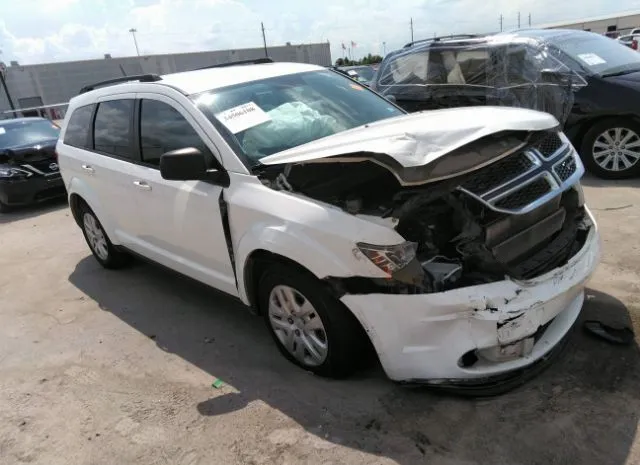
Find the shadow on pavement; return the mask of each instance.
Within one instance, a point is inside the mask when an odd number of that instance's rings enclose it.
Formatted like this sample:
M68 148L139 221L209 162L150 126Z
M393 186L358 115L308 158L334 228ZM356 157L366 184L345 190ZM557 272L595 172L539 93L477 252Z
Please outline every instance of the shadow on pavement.
M5 224L26 219L32 218L51 212L60 210L68 207L67 199L64 197L48 200L44 202L22 207L16 207L6 213L0 213L0 224Z
M566 463L623 465L627 462L640 416L640 400L638 395L640 356L637 346L614 346L585 334L578 325L565 350L545 372L515 391L492 399L474 400L437 395L426 389L409 389L388 381L379 367L373 367L346 381L332 381L313 376L293 366L280 355L260 319L251 315L238 301L152 265L138 264L130 270L115 273L100 269L91 256L80 261L70 277L70 282L114 315L147 336L153 335L157 345L233 386L240 392L215 396L192 407L202 415L214 416L242 409L250 402L259 400L290 417L311 433L344 446L391 459L399 463L534 464ZM629 315L623 303L608 295L590 289L581 319L600 319L608 323L628 323Z

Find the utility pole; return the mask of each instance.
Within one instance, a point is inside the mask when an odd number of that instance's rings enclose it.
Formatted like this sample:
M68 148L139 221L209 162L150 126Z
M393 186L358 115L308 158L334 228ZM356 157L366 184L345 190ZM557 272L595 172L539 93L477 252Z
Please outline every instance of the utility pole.
M412 18L410 18L410 22L411 36L411 42L414 42L414 35L413 26L413 22Z
M528 26L531 27L531 13L529 13L528 16Z
M386 56L386 41L383 41L383 57Z
M500 14L499 20L500 28L501 33L503 30L503 16L504 15Z
M136 51L138 57L139 56L140 56L138 45L135 33L137 32L137 29L133 28L132 28L128 31L132 34Z
M521 26L520 16L521 18L520 12L518 12L517 19L517 26L519 30Z
M5 68L3 63L2 65L2 69L0 69L0 81L6 95L14 117L16 116L15 107L7 86L4 75Z
M261 26L263 41L264 50L265 54L265 57L268 57L268 52L266 42L265 30L263 22L261 22Z

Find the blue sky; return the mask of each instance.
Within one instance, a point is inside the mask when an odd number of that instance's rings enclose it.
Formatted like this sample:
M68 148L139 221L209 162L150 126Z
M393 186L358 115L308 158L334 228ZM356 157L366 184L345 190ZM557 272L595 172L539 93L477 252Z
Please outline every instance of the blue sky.
M400 47L410 39L409 19L413 18L415 39L441 34L494 31L498 29L498 16L503 13L505 29L516 28L518 10L525 26L529 12L534 25L640 9L640 0L623 0L612 2L601 0L582 0L574 2L555 0L253 0L0 0L0 61L18 60L22 64L97 58L107 53L117 56L135 55L135 49L129 29L135 26L141 54L153 54L261 46L260 21L264 22L268 45L330 41L334 60L342 54L341 43L355 42L354 55L359 57L368 53L382 53L385 42L387 51Z

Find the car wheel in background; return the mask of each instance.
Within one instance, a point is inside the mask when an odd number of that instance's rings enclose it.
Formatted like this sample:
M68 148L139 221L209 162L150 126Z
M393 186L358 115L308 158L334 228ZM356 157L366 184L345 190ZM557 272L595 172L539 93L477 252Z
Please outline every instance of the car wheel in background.
M85 204L80 207L80 216L81 226L83 233L91 251L98 262L104 267L110 269L114 269L121 268L130 263L131 259L130 255L116 249L109 239L100 222L92 210Z
M334 378L346 377L357 369L362 359L366 345L366 338L357 320L343 304L327 292L317 278L292 266L275 263L268 267L261 277L259 283L259 304L267 326L281 353L293 363L318 375Z
M610 118L598 122L589 129L582 140L581 155L587 170L599 177L607 179L622 179L632 177L640 174L640 125L628 118Z

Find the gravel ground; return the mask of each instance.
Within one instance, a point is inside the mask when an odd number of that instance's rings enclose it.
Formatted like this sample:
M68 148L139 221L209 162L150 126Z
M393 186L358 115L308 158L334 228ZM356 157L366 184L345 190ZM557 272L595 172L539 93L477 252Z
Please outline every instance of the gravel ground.
M259 319L250 315L239 303L212 290L151 265L139 263L124 272L103 271L90 255L66 205L54 204L0 216L0 463L5 464L178 464L417 464L640 464L640 437L637 432L640 411L640 354L636 343L622 348L591 338L577 328L567 347L548 370L519 389L494 399L469 400L437 395L425 389L408 389L388 381L376 365L346 381L328 381L305 373L282 359ZM590 287L582 318L600 318L609 322L631 322L640 335L640 181L609 183L586 179L587 198L599 222L606 253ZM217 377L226 383L220 390L210 386Z

